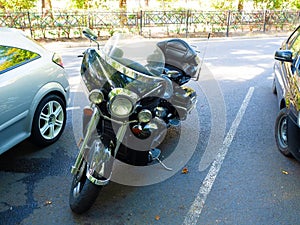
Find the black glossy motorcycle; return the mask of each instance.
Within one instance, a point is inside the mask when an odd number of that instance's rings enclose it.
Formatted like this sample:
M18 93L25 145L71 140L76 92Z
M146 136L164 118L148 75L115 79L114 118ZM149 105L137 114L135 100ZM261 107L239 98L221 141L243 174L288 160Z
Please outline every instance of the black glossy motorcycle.
M120 34L114 35L102 48L97 40L97 36L87 29L83 33L89 39L97 44L97 48L89 48L84 51L81 69L81 75L90 104L83 109L83 140L80 146L80 150L71 171L74 176L70 192L69 201L72 211L79 214L88 210L93 204L103 186L107 185L112 176L114 161L118 160L124 163L135 166L145 166L156 160L168 169L159 158L160 154L159 145L163 140L169 126L178 126L196 106L197 98L196 92L192 89L183 85L192 79L198 77L200 60L194 49L181 39L173 39L155 42L145 39L141 39Z

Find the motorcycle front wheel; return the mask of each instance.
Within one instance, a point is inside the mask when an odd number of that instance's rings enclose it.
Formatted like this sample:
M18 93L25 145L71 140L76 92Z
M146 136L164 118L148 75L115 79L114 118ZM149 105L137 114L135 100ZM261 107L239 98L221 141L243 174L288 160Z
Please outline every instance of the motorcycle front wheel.
M92 183L88 180L86 176L87 165L84 161L81 166L80 171L75 175L74 175L71 187L69 198L69 203L71 210L77 214L81 214L89 210L96 200L100 191L101 190L103 186L96 185Z

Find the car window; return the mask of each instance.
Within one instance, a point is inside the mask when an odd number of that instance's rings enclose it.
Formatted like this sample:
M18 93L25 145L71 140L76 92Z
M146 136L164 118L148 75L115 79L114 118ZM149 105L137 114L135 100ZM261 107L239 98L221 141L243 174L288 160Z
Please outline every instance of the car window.
M24 49L17 48L9 46L4 46L0 45L0 74L4 73L19 66L29 62L36 59L40 57L40 55L34 52L29 51Z

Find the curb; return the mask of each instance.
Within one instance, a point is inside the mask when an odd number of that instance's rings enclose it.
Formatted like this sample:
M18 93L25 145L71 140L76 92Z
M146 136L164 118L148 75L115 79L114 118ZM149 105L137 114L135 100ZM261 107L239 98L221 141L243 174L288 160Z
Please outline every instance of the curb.
M37 41L46 48L52 50L57 50L63 48L74 48L87 47L94 46L96 45L88 40L84 41L85 40L75 41L58 41L52 40L54 41ZM265 34L253 35L254 36L248 35L242 36L222 37L215 37L211 36L210 40L232 40L245 39L274 38L278 37L287 38L290 33L286 32L288 33L269 34ZM202 41L206 41L208 39L206 38L181 38L183 39L192 42ZM99 45L104 45L105 41L101 40ZM167 37L165 38L152 38L155 39L168 39Z

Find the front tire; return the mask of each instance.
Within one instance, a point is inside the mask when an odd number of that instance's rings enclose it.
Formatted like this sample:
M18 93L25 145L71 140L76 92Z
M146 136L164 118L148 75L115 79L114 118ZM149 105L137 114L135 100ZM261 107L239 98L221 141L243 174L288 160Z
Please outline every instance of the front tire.
M56 95L49 95L42 99L37 108L33 119L32 130L31 138L35 144L43 147L51 144L57 141L60 137L64 129L66 122L66 106L62 98Z
M77 214L81 214L89 210L96 200L100 191L101 190L103 186L99 186L92 183L87 179L86 174L87 166L85 162L81 165L80 171L75 175L74 175L71 187L69 198L69 203L71 210Z
M288 157L292 156L288 148L288 143L287 124L287 109L285 108L282 109L281 109L277 116L275 124L275 138L277 146L280 152L284 155Z

